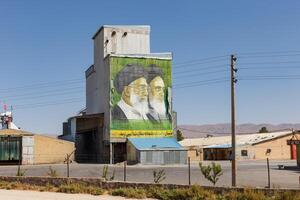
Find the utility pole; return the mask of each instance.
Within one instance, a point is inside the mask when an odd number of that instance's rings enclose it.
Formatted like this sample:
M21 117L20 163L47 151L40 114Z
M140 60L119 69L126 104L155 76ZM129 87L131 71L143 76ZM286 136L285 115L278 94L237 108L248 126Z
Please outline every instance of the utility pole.
M237 68L236 70L235 65L237 58L236 59L235 55L231 55L230 67L231 69L231 122L232 140L232 151L231 155L232 173L232 187L236 187L236 177L237 173L236 158L236 142L235 123L235 84L237 81L235 77L235 73L237 72Z

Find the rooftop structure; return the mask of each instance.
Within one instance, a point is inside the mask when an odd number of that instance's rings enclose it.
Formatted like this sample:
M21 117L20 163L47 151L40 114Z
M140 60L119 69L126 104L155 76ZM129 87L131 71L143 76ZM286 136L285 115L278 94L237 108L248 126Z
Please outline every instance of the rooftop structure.
M265 133L260 133L248 134L238 135L236 136L237 146L250 145L251 145L263 142L281 137L292 134L292 130L287 130L283 131ZM207 147L211 147L224 146L231 147L231 136L229 135L227 136L216 136L201 138L191 138L185 139L179 143L181 144L181 145L186 147L190 146Z

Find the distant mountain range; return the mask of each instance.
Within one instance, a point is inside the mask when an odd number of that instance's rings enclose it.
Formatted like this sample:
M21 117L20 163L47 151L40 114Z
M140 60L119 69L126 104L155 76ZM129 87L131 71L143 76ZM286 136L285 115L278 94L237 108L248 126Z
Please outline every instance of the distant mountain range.
M197 125L179 125L178 128L182 131L185 138L192 138L205 137L208 135L218 136L225 135L229 135L231 132L231 124L229 123L225 123L223 124L219 124ZM268 131L274 131L291 129L300 130L300 123L291 124L285 123L287 124L280 124L276 125L272 124L254 124L249 123L245 124L240 124L236 126L236 133L238 134L242 134L257 133L261 128L262 127L267 127Z

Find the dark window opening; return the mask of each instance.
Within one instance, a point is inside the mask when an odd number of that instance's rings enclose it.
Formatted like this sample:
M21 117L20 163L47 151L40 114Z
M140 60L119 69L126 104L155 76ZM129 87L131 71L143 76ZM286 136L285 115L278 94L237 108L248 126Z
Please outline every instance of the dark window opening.
M248 156L248 151L246 150L241 150L241 155L244 156Z

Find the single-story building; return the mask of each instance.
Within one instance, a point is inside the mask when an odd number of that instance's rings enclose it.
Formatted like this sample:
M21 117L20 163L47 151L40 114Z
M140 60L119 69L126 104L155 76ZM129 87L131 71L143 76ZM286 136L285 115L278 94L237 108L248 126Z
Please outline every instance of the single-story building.
M30 164L42 164L63 163L65 160L67 154L71 154L75 150L73 142L62 140L56 138L32 133L20 130L10 129L2 129L0 132L0 164L21 164L25 165Z
M130 163L152 164L156 165L177 164L186 164L187 160L187 154L185 149L172 137L168 138L128 138L127 147L127 161Z
M252 159L264 159L268 157L270 159L296 159L296 145L290 145L286 142L291 139L293 135L300 135L300 133L289 130L285 131L281 131L265 133L261 133L238 135L236 137L236 158L239 160ZM191 161L214 160L230 160L232 151L231 144L231 135L224 136L216 137L212 136L204 138L185 139L179 143L188 149L188 155L191 159Z

